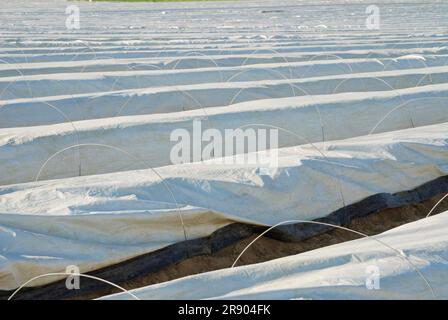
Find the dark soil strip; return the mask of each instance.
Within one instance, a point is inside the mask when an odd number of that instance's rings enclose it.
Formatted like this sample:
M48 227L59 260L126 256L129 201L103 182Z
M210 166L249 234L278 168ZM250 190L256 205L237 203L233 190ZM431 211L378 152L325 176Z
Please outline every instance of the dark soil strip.
M233 224L216 231L208 237L175 244L154 252L149 253L112 266L95 271L89 274L111 281L127 289L137 288L186 276L229 267L249 242L266 229L242 224ZM373 235L425 217L431 209L448 191L448 175L427 183L413 190L392 194L378 194L336 211L324 218L316 220L337 225L342 225L369 235ZM334 244L359 238L356 234L338 229L316 225L299 223L279 227L269 232L255 243L241 258L238 265L252 264L300 253ZM81 290L66 290L65 280L34 288L26 288L16 295L14 299L90 299L120 291L103 283L85 278L81 278ZM448 210L448 199L441 203L433 214ZM0 298L6 299L12 292L0 291Z

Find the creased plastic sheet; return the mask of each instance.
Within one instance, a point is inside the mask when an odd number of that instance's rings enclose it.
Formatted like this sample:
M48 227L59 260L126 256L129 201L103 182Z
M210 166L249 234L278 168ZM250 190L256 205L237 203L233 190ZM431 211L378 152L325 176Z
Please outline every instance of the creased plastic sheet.
M34 276L49 272L63 272L68 264L75 264L84 272L106 266L181 241L209 235L213 231L233 222L240 222L258 225L272 225L290 219L316 219L342 207L378 193L392 193L412 189L424 183L448 174L448 123L380 134L316 145L309 145L280 149L278 169L263 173L259 168L240 165L211 165L207 162L157 168L158 176L151 169L15 185L0 187L0 242L1 246L0 265L0 289L14 289ZM32 286L57 280L48 276L28 284Z
M438 215L406 224L370 238L364 238L322 248L304 253L253 265L226 269L195 275L130 291L140 299L435 299L448 299L448 286L446 282L448 263L448 236L446 229L448 222L448 211ZM135 299L126 292L104 297L102 299Z
M273 127L278 128L278 147L285 147L332 140L351 138L358 136L447 122L448 84L440 84L421 87L390 91L342 93L338 94L269 99L245 102L223 107L200 108L196 110L163 114L143 115L98 119L63 123L45 126L9 128L0 129L0 159L3 168L0 172L0 181L2 185L74 176L94 174L172 165L171 152L176 143L176 138L172 139L173 130L185 129L191 134L193 130L193 120L201 121L201 133L210 128L218 129L223 134L226 129L269 128Z

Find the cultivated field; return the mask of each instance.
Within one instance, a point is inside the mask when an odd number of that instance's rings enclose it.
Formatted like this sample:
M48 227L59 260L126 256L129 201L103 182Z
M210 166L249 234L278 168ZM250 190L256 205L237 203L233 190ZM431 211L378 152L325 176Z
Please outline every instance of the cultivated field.
M0 298L28 298L195 299L199 298L266 299L409 299L448 298L448 210L448 133L448 4L436 1L380 2L373 6L363 1L269 1L131 2L70 2L53 0L31 1L2 1L0 9ZM66 273L76 271L82 277L80 290L66 290ZM111 287L104 279L124 288ZM370 287L366 274L374 276Z

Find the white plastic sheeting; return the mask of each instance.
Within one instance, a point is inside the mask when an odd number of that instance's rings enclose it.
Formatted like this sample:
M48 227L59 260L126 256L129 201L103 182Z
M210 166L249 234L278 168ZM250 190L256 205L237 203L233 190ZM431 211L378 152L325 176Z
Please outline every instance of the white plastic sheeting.
M224 107L216 107L164 114L130 116L72 122L45 126L0 129L0 157L3 169L0 173L0 185L56 178L84 175L163 166L171 164L170 153L176 142L170 142L171 132L181 128L188 130L192 136L192 124L194 119L202 120L202 131L212 127L223 133L225 129L250 128L258 129L268 126L280 127L278 146L283 147L366 135L372 132L381 132L439 123L448 121L447 105L448 101L447 83L393 91L342 93L338 94L261 100L246 102Z
M188 239L201 237L233 222L271 225L286 219L314 219L375 194L407 190L447 174L447 20L448 5L416 2L403 5L381 0L381 30L365 30L364 25L365 7L348 0L309 6L317 1L274 1L155 3L77 2L82 16L80 29L67 30L65 11L71 1L41 0L38 4L24 0L2 0L0 19L0 289L13 289L32 277L54 271L64 271L68 264L76 264L85 272L113 264ZM281 131L279 169L267 173L254 167L217 165L210 162L150 169L171 164L169 136L173 129L191 129L192 119L203 119L203 128L228 129L255 123L280 127L290 132ZM420 128L342 141L330 141L413 127ZM58 280L52 276L28 284L32 286ZM57 178L62 180L32 182Z
M150 169L15 185L1 187L0 216L2 253L0 263L0 289L13 289L32 277L48 272L59 271L68 264L76 264L85 272L118 262L184 240L178 207L183 217L187 238L192 239L208 235L213 231L232 222L244 222L259 225L273 225L284 220L299 219L316 219L342 207L381 192L392 193L412 189L424 183L448 174L448 123L325 143L280 149L278 169L267 173L246 165L218 165L207 162L157 168L157 174ZM35 285L56 280L53 278L43 278L29 284Z
M339 75L315 77L307 77L303 79L288 79L274 80L217 82L176 86L156 87L146 87L147 83L141 80L145 84L144 88L124 90L118 90L102 92L32 98L13 99L0 101L0 127L5 128L28 126L45 125L73 121L131 115L165 113L220 106L255 100L281 98L286 97L340 93L347 92L386 91L447 82L448 76L448 66L374 72L349 73ZM268 105L275 105L275 100L271 100ZM409 63L409 60L400 60L404 63ZM309 67L317 68L313 64ZM114 62L119 63L119 59Z
M56 73L8 77L0 78L0 91L4 98L11 99L18 97L29 97L32 93L41 96L76 94L90 92L95 92L99 90L107 92L117 88L128 89L145 86L155 86L198 84L206 84L212 82L222 82L248 80L267 80L337 75L343 73L374 72L383 71L386 64L389 70L429 67L441 67L446 65L446 59L443 57L431 59L423 63L415 58L404 59L400 60L394 59L336 59L325 61L317 61L293 62L280 62L273 64L262 64L246 65L235 67L224 67L170 70L129 70L117 72L96 72ZM217 62L210 56L212 66Z
M191 276L130 291L140 299L435 299L448 299L448 285L446 281L448 264L448 211L438 215L401 226L370 238L364 238L318 249L304 253L253 265L225 269ZM101 299L135 299L127 293L122 293L104 297Z

